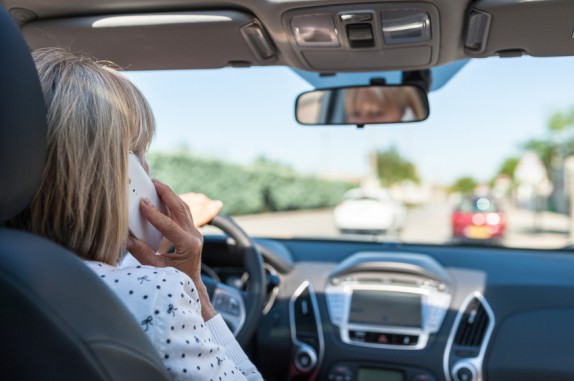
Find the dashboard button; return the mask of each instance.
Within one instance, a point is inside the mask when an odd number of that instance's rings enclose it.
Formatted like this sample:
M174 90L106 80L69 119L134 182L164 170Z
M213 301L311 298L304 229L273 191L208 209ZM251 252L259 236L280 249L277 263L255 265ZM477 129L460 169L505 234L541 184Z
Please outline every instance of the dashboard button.
M388 344L392 342L392 335L384 334L380 334L377 339L377 343L382 344Z
M228 312L233 315L238 316L239 316L240 312L240 305L238 301L234 298L230 298L228 304Z
M456 380L459 381L474 381L475 379L475 375L473 371L467 367L465 366L461 366L456 372Z
M312 360L308 353L300 353L298 356L298 360L300 365L304 368L306 368L310 366Z
M307 373L314 369L317 363L317 356L315 350L311 347L307 345L303 344L297 350L294 357L294 364L297 369L303 373Z
M353 378L353 374L351 370L346 366L335 366L328 375L327 378L330 381L351 381Z

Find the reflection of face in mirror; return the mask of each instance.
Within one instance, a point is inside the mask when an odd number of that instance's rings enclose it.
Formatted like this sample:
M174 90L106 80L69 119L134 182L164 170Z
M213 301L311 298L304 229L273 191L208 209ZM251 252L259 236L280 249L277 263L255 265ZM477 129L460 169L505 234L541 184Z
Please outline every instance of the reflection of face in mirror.
M409 85L381 86L375 85L371 86L324 89L304 93L299 96L296 103L296 118L299 123L311 125L333 125L350 124L354 125L411 122L425 120L428 116L428 106L426 94L423 90L415 86Z
M349 89L345 93L345 103L346 123L355 124L383 123L404 122L416 120L424 118L423 106L417 93L415 88L409 87L365 87Z

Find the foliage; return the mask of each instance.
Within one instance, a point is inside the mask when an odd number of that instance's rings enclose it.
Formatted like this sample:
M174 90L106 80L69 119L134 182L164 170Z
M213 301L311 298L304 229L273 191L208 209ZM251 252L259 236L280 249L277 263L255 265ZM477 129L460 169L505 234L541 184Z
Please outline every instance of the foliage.
M384 151L379 151L376 153L377 169L380 180L383 185L388 186L406 180L410 180L418 184L420 181L416 168L413 164L401 156L395 147L391 147Z
M559 133L567 131L574 127L574 107L569 110L564 112L555 112L550 118L548 122L548 128L550 132L555 133Z
M553 173L557 166L560 166L564 158L574 154L574 108L560 112L556 112L551 115L547 122L548 137L544 138L533 138L521 144L520 147L522 151L532 151L536 153L541 160L548 174ZM508 157L499 169L497 175L504 174L510 175L513 179L513 174L519 159L515 157Z
M559 154L561 148L551 140L547 139L531 139L522 145L523 150L530 150L535 152L541 160L544 165L546 169L547 173L552 173L551 170L555 160Z
M518 164L520 160L520 158L516 157L510 157L505 159L499 168L498 172L497 173L497 177L501 175L507 175L509 178L514 179L514 173Z
M334 206L341 200L344 193L354 185L345 182L325 180L317 177L300 175L287 166L262 158L258 159L250 167L194 156L184 149L170 153L160 152L153 152L146 156L153 176L169 184L177 193L196 192L203 193L214 199L218 199L224 202L224 213L235 215L273 211L320 208Z
M478 184L476 180L469 176L465 176L457 179L451 186L449 189L449 192L454 193L470 194L474 192Z

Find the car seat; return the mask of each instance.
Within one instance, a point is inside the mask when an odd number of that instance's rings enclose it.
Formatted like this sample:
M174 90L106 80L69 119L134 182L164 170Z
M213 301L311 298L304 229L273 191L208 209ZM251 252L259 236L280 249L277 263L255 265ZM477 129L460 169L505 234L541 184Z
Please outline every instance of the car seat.
M27 46L16 25L4 8L0 6L0 122L0 380L169 380L170 378L153 346L129 312L106 285L74 254L52 242L25 232L1 227L2 223L22 211L31 200L40 182L46 150L46 115L39 79Z

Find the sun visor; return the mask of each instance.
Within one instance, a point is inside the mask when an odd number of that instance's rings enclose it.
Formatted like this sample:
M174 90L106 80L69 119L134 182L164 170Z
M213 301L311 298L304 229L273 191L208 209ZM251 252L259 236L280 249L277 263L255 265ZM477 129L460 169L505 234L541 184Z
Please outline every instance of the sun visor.
M518 56L524 54L535 56L559 56L572 55L574 44L573 32L574 28L574 2L561 0L528 1L520 0L481 0L474 2L469 14L468 25L465 38L465 52L472 57L485 57L495 55L499 55L503 57Z
M54 46L67 47L75 52L93 55L99 58L113 61L127 70L180 69L188 69L217 68L229 66L245 66L273 64L276 60L276 50L268 35L256 18L248 13L236 11L209 11L198 12L139 14L53 19L28 23L22 27L22 32L31 49Z

